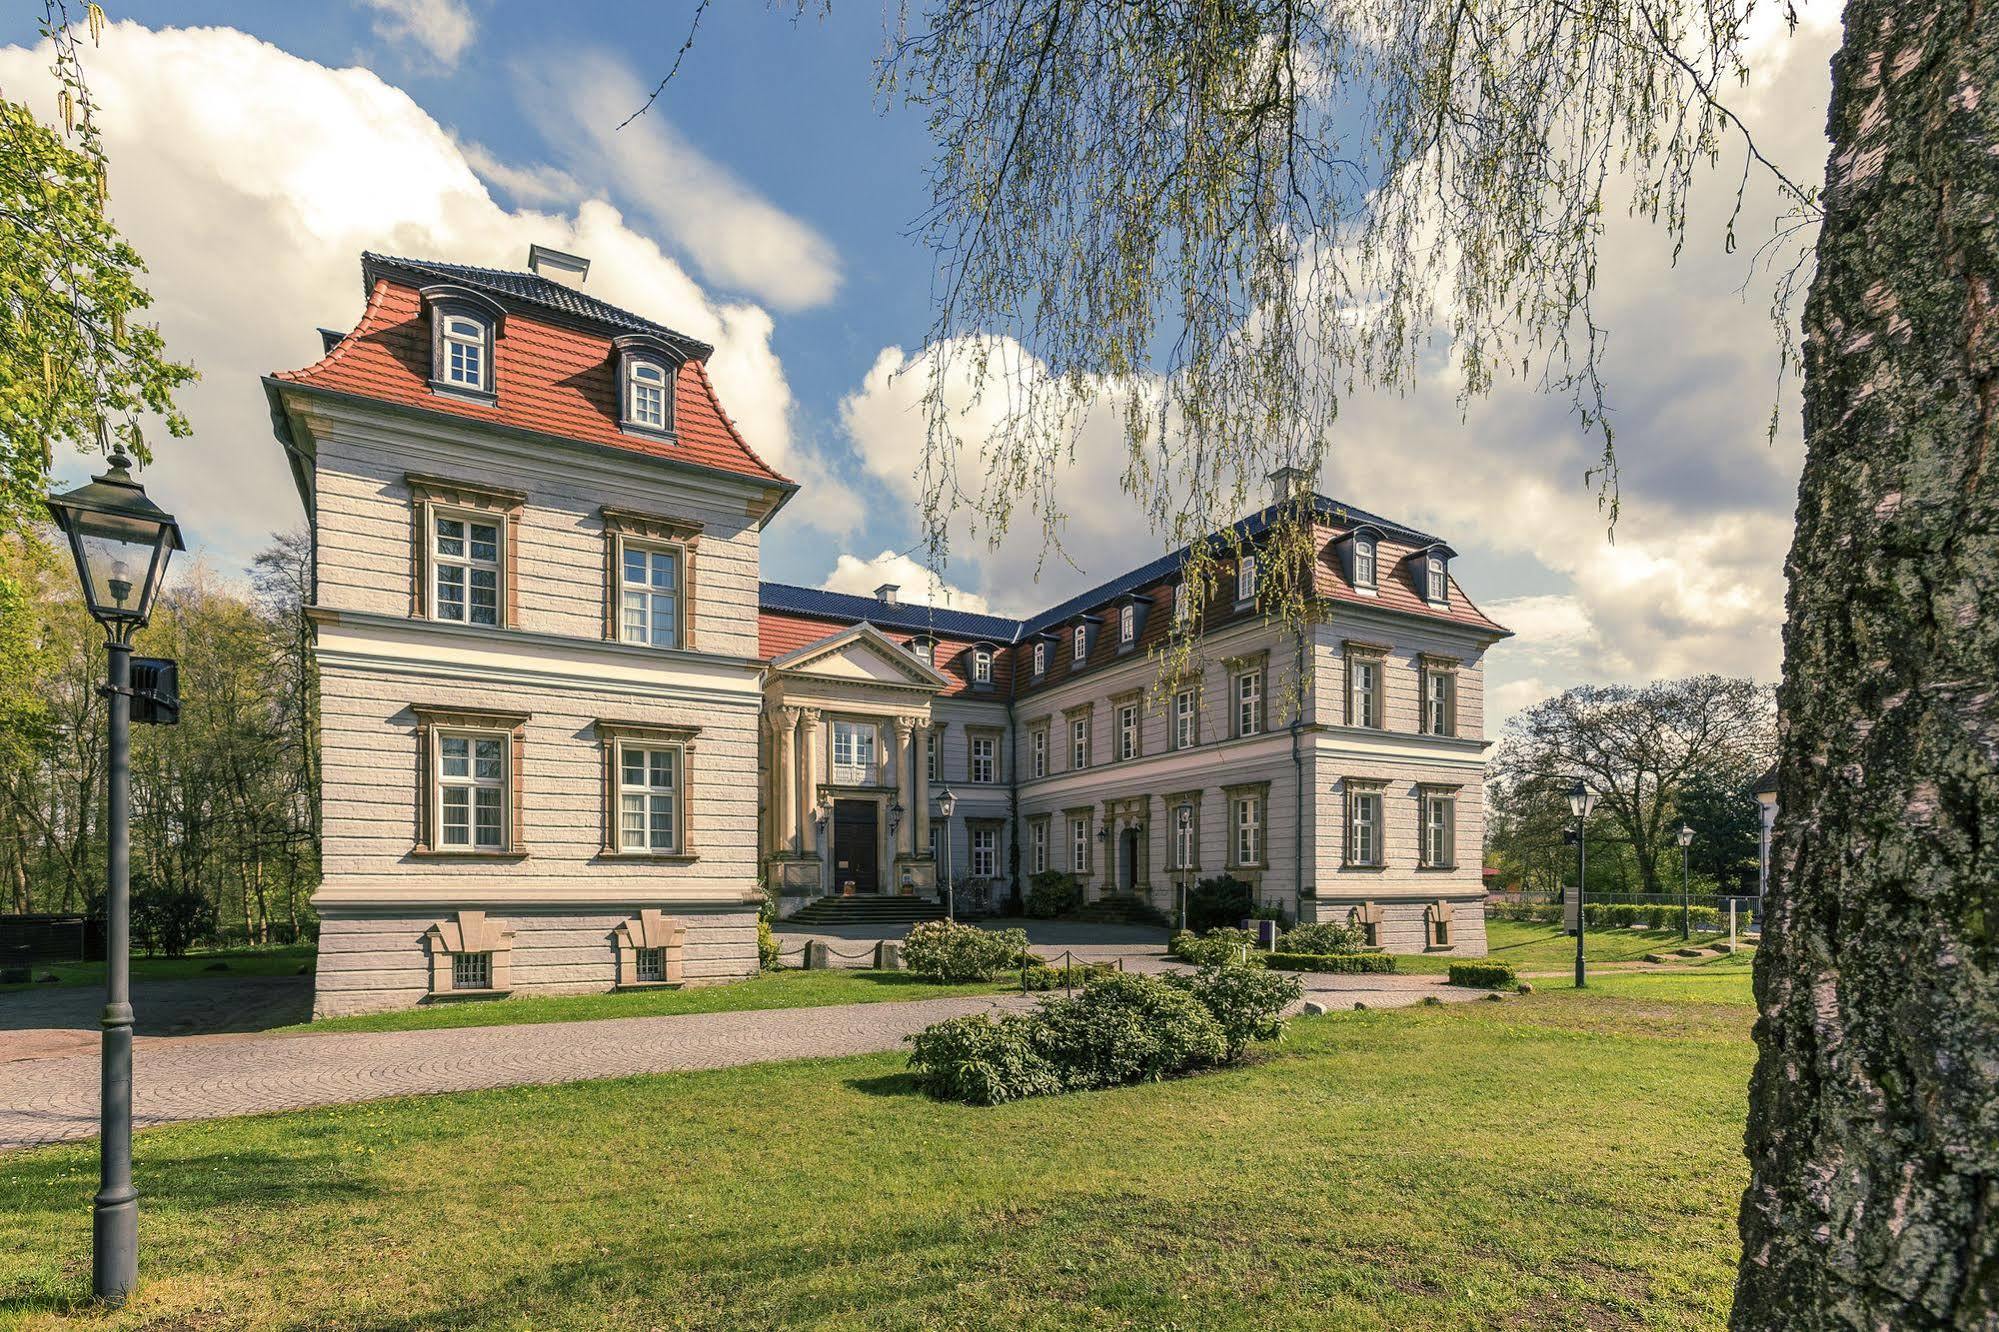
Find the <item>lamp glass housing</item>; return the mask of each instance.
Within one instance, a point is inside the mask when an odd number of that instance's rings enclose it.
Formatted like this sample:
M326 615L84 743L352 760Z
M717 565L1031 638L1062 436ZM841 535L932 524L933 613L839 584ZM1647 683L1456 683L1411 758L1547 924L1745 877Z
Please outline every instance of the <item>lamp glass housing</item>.
M129 461L120 453L113 453L108 471L88 484L46 501L53 518L68 540L90 615L113 633L127 632L147 624L173 550L185 549L176 520L148 499L143 489L129 474Z
M1568 791L1568 800L1572 815L1579 819L1587 819L1593 810L1596 798L1595 794L1583 781L1579 780Z
M1678 844L1683 848L1689 847L1694 839L1694 830L1689 826L1683 824L1677 833Z
M938 804L940 815L947 820L951 818L955 807L956 798L947 786L938 797Z

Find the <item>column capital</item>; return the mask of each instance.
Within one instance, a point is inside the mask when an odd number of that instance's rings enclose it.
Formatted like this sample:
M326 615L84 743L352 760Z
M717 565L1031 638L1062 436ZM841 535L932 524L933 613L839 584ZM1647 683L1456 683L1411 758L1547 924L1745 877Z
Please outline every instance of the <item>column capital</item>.
M915 716L899 715L893 718L893 726L898 737L906 742L918 726L918 720Z
M799 720L804 710L794 705L786 705L777 709L777 718L785 727L795 727Z
M803 707L795 710L800 713L804 722L810 726L816 726L820 721L823 714L821 709L814 707Z

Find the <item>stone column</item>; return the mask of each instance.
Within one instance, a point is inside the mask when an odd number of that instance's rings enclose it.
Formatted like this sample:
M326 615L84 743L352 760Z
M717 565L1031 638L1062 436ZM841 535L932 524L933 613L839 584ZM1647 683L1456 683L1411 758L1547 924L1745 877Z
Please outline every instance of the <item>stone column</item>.
M901 858L911 855L917 801L914 788L911 738L915 730L915 718L898 715L893 722L894 745L893 758L896 774L897 798L903 810L896 832L896 852Z
M798 815L796 747L796 731L801 709L786 706L777 712L778 748L778 810L779 852L788 854L798 850Z
M912 762L912 784L916 793L912 813L915 823L913 842L916 854L927 854L929 846L930 812L930 790L927 770L924 765L928 739L932 728L928 719L918 717L915 721L916 740ZM905 807L910 809L910 802L905 799Z
M805 727L802 762L795 799L802 808L801 825L801 848L806 855L817 852L817 829L814 813L819 797L818 787L820 766L820 734L821 710L814 708L799 709Z

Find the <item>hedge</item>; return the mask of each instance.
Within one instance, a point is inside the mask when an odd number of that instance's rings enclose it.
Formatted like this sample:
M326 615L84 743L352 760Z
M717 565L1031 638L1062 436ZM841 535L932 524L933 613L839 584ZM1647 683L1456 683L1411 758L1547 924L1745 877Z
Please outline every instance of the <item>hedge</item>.
M1274 952L1260 955L1266 967L1282 970L1348 974L1383 974L1397 972L1396 958L1389 953L1341 953L1325 954Z
M1613 903L1585 902L1586 923L1593 928L1624 928L1637 927L1658 930L1678 930L1681 919L1681 909L1677 904ZM1559 903L1494 903L1487 906L1489 918L1556 924L1563 922L1563 906ZM1687 910L1692 929L1713 932L1726 928L1726 912L1717 906L1691 905Z
M1024 912L1031 917L1045 919L1058 917L1083 905L1084 895L1080 882L1073 873L1059 870L1045 870L1030 877L1028 891L1024 900Z
M1518 978L1512 966L1504 962L1488 960L1472 960L1450 963L1448 970L1448 983L1455 986L1495 989L1511 988Z

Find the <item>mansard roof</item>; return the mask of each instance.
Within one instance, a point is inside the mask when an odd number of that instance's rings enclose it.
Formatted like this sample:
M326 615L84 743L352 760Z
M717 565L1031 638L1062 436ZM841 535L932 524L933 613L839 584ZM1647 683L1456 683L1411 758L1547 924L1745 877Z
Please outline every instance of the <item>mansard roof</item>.
M1016 640L1021 622L1011 618L956 610L917 603L887 603L876 597L835 592L767 581L760 584L761 609L849 622L866 620L878 627L1005 645Z

